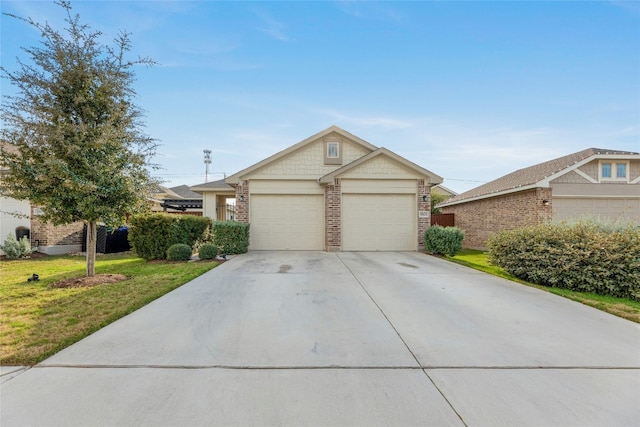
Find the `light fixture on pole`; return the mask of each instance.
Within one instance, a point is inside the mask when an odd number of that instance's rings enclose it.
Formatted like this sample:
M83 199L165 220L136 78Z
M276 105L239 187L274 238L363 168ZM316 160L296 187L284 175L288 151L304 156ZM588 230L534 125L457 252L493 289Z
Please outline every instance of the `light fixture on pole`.
M205 183L208 182L209 166L211 163L211 150L207 149L202 150L204 154L205 172Z

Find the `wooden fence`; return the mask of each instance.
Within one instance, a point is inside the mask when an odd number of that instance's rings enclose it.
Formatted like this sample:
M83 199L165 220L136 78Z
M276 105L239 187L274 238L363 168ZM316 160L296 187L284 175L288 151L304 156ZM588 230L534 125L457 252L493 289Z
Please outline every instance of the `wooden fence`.
M448 214L431 214L431 224L432 226L437 224L443 227L454 226L455 226L455 221L453 212Z

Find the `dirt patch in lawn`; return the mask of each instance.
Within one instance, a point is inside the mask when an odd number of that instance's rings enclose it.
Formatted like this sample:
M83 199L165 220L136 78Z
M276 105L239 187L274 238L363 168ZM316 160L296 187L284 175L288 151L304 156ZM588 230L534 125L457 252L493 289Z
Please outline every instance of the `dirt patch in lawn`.
M79 277L61 280L50 285L51 288L69 288L90 287L99 285L116 283L130 278L121 274L98 274L91 277Z

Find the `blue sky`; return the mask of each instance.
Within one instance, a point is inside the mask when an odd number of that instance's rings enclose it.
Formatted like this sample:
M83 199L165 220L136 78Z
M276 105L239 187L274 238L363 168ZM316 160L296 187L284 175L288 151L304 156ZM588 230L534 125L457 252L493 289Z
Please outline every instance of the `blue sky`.
M122 29L132 33L133 54L154 58L160 65L137 69L138 104L146 111L146 132L161 143L154 161L163 167L157 174L170 186L204 182L203 148L212 150L211 181L232 174L335 124L377 146L383 146L445 178L444 185L459 193L526 166L591 147L640 151L640 1L567 2L550 1L540 2L352 2L76 1L71 4L84 22L103 32L107 43ZM2 15L1 65L14 69L16 56L24 57L18 47L38 45L40 35L25 24ZM28 16L62 28L63 12L50 1L1 1L2 12ZM1 90L6 95L13 91L3 79Z

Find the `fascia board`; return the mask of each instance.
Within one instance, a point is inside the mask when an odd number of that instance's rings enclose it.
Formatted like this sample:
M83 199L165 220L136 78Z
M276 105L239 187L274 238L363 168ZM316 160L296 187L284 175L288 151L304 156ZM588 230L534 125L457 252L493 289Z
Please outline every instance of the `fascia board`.
M443 178L419 166L414 163L383 147L382 147L372 152L318 179L319 184L325 184L330 183L338 176L380 155L385 155L407 167L421 175L428 176L431 184L437 184L442 183Z
M517 192L525 191L542 187L536 183L528 185L501 191L468 198L454 202L448 203L445 201L438 204L437 207L443 207L452 206L469 202L474 201L496 197Z

